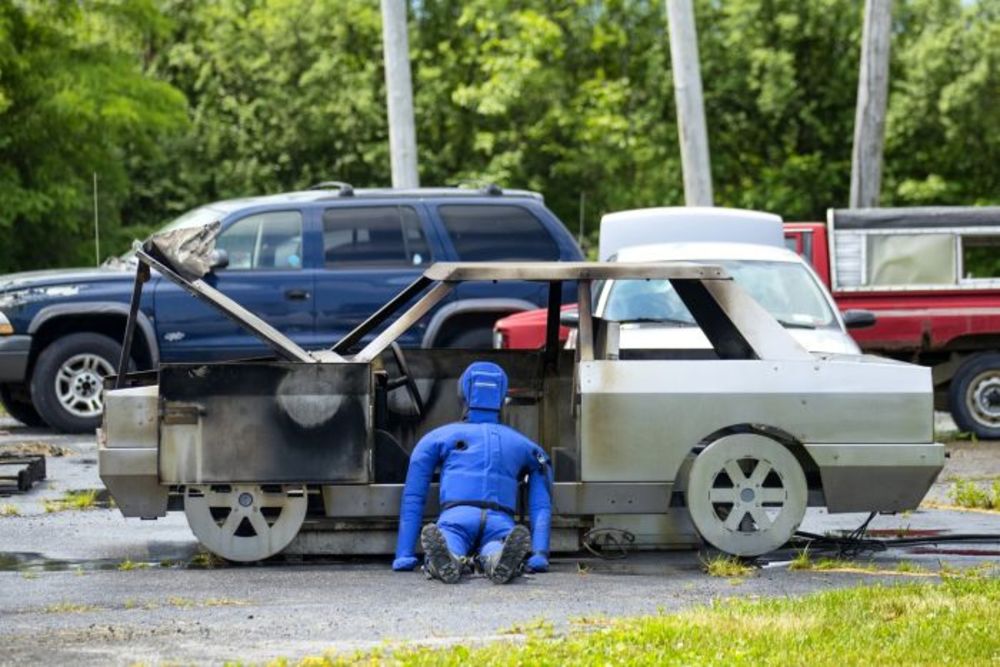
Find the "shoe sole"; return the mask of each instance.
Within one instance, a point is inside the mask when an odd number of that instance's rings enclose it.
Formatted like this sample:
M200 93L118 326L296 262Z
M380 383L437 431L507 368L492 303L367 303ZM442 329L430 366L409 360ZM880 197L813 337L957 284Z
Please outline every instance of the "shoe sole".
M496 584L506 584L517 575L521 565L531 548L531 537L529 531L523 526L516 526L506 538L497 564L489 574L490 580Z
M447 584L453 584L459 582L461 575L461 566L452 555L443 535L438 527L434 524L430 524L421 531L421 543L425 556L425 569L431 577L436 578Z

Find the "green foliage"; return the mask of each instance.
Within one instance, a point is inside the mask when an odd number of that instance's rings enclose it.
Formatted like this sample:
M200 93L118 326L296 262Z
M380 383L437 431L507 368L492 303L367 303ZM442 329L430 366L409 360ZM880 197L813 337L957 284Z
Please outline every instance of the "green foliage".
M957 479L949 490L948 495L957 506L967 508L975 509L1000 510L1000 479L992 481L990 487L985 488L970 480Z
M151 0L138 1L0 0L0 235L0 269L37 268L56 264L93 262L92 179L96 171L102 196L101 215L110 242L117 238L122 204L132 191L127 162L147 160L159 152L159 142L186 123L184 97L168 83L144 74L140 47L163 28L162 18Z
M320 180L346 180L358 186L388 186L389 166L379 6L370 0L0 0L0 234L0 271L92 260L91 176L101 177L103 246L110 252L193 206L219 199L302 188ZM602 213L622 208L683 203L666 13L661 0L414 0L408 4L421 181L429 186L479 180L536 189L575 233L582 219L590 239ZM789 219L822 219L827 207L847 204L863 1L859 0L697 0L696 10L716 204L773 210ZM980 204L1000 202L1000 133L1000 4L995 0L902 0L895 5L883 202L887 204Z

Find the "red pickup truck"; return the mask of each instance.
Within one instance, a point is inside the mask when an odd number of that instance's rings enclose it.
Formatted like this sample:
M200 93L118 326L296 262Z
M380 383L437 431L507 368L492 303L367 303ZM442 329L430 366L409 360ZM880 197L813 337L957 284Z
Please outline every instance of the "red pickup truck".
M875 325L850 331L864 351L932 367L936 409L949 410L959 428L985 439L1000 439L1000 207L935 207L931 208L830 210L826 222L785 223L785 243L810 262L829 289L841 310L868 310L876 315ZM545 322L544 311L529 311L498 320L493 331L497 347L525 348L541 346Z

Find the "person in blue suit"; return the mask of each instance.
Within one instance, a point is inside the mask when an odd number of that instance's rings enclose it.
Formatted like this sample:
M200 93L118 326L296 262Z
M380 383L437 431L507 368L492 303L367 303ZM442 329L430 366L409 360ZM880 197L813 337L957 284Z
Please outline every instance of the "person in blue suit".
M424 554L424 570L430 577L448 583L457 583L469 564L478 566L494 583L506 583L521 573L527 556L527 568L535 573L547 571L551 517L551 474L548 456L537 444L513 429L499 423L509 378L497 364L476 361L465 370L459 381L459 394L465 406L464 421L439 427L422 437L411 456L400 508L400 522L394 571L411 571L419 562L414 552L419 532ZM440 517L420 530L429 485L435 469L440 468ZM527 501L531 531L515 522L519 484L527 477L528 486Z

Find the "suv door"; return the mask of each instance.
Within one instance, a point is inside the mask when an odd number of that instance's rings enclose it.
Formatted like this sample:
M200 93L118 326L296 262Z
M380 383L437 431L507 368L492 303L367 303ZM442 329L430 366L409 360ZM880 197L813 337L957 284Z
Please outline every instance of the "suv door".
M315 330L315 298L314 271L303 265L303 245L305 222L299 210L256 212L229 223L216 240L216 248L227 251L229 265L215 270L203 279L302 345L308 345ZM156 328L163 361L190 361L234 359L268 355L271 351L263 342L207 305L195 300L172 283L162 280L157 283L155 302Z
M322 210L320 223L322 234L322 263L316 274L317 335L329 346L363 321L419 276L440 253L433 249L426 222L418 208L405 204L378 203L370 205L332 206ZM412 328L399 339L400 345L419 346L423 326L419 325Z

